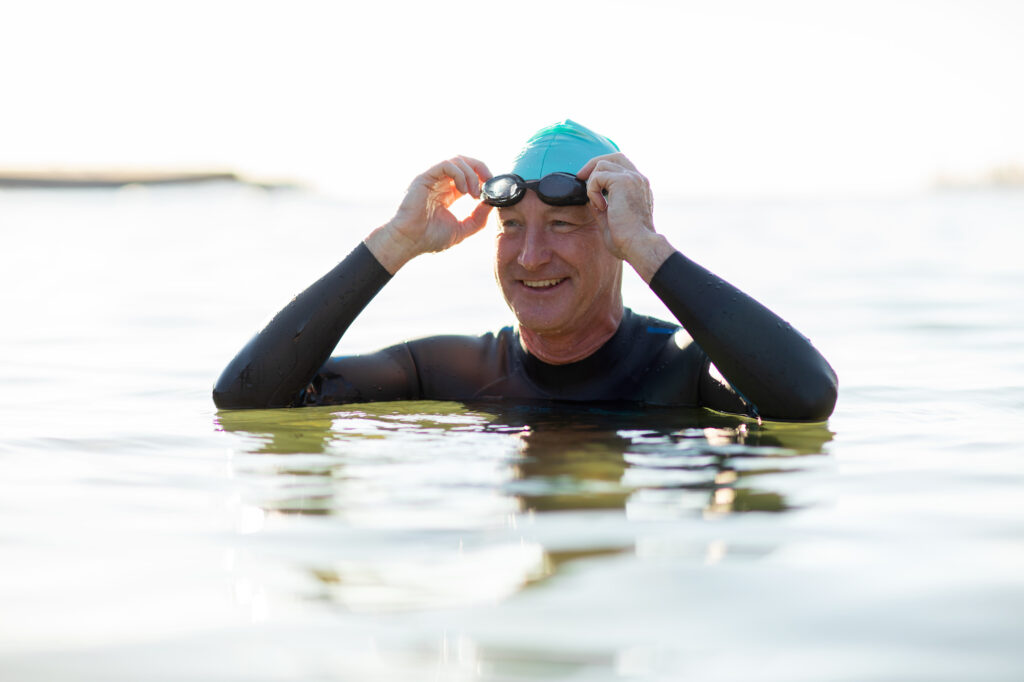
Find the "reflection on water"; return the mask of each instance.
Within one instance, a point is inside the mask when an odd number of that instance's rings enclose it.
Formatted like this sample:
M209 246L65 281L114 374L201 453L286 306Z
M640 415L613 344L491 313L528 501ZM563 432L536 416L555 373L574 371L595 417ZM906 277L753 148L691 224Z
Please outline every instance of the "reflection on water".
M504 495L516 501L509 509L529 512L594 509L625 509L658 491L696 492L704 503L684 505L701 511L782 511L788 507L782 496L747 483L756 476L795 470L801 455L819 455L832 434L824 424L754 424L747 419L698 411L617 411L584 408L484 405L435 402L397 402L393 403L267 411L221 411L216 419L222 429L242 437L235 467L240 475L281 477L272 488L275 494L259 503L268 512L348 515L364 504L384 501L362 498L356 488L392 479L394 499L434 496L457 503L478 493L473 484L501 482Z
M233 467L253 496L245 507L250 515L319 515L350 529L396 530L401 542L409 541L404 531L417 529L416 542L369 557L343 556L305 566L320 583L319 598L334 601L354 610L425 608L494 601L557 574L566 563L638 551L636 537L626 532L585 538L528 539L515 531L546 513L590 514L600 523L612 512L629 523L663 522L688 517L714 519L737 513L785 511L794 506L766 481L772 476L801 470L809 459L819 460L832 435L825 425L757 424L751 420L699 410L621 409L570 406L396 402L270 411L221 411L216 418L220 428L238 437ZM722 559L725 547L720 541L700 550L710 562Z

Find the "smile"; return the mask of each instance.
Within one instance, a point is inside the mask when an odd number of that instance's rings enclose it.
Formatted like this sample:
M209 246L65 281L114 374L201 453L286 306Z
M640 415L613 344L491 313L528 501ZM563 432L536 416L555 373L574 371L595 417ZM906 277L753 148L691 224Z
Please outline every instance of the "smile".
M522 284L528 287L537 289L553 287L568 278L558 278L556 279L534 280L530 281L526 280L520 280Z

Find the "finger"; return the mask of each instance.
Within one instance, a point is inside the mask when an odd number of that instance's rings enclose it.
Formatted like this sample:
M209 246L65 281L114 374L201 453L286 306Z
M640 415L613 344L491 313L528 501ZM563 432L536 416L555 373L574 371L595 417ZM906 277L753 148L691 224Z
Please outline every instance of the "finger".
M612 166L635 171L636 169L626 156L620 152L598 156L591 159L580 170L576 176L585 181L594 170L604 167Z
M618 165L631 171L638 172L636 167L622 152L610 155L608 160L617 164Z
M481 182L485 182L493 177L493 175L485 163L472 157L462 156L462 157L474 171Z
M472 168L464 157L455 157L452 160L461 170L465 177L467 189L467 193L471 195L475 198L479 198L479 190L480 184L476 172Z
M457 191L462 194L468 193L468 184L465 171L459 167L457 163L453 160L449 160L440 164L441 176L436 179L440 180L443 177L447 177L453 182Z
M595 210L600 211L606 211L608 207L606 196L611 188L612 173L605 171L596 170L591 172L587 184L587 193L591 203Z
M452 193L452 185L455 184L457 189L457 181L452 177L454 168L449 161L443 161L434 165L415 179L410 187L410 191L415 187L420 187L427 192L429 196L446 196Z
M600 212L595 212L595 216L596 222L600 231L605 236L604 239L607 246L609 225L607 212L602 211Z
M587 162L575 175L581 180L586 181L595 168L597 164L602 157L594 157Z
M493 207L487 204L480 202L471 214L459 223L459 241L480 231L486 225L489 212Z
M629 170L623 165L619 163L614 159L605 157L597 160L594 170L594 172L625 173Z
M463 224L470 228L473 232L477 231L485 226L490 212L493 208L491 205L481 202L466 219L462 220Z
M625 155L620 152L609 154L598 158L603 161L605 161L618 167L624 168L633 171L637 170L635 166Z

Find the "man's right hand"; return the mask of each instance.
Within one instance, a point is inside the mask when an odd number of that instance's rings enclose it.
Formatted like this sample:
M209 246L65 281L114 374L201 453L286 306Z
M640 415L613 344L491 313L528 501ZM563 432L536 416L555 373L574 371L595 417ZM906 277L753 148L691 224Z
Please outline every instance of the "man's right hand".
M469 157L458 156L437 164L416 178L411 184L395 216L385 225L373 231L363 242L389 273L394 274L409 260L424 253L443 251L482 229L492 207L481 202L468 217L460 222L449 210L451 204L466 193L479 200L481 183L491 178L491 173L483 162Z

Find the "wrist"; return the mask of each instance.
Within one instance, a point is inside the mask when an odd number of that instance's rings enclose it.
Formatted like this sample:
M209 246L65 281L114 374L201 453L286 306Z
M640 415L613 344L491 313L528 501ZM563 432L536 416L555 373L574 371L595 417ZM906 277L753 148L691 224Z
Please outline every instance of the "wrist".
M375 229L362 241L378 261L392 276L410 260L419 254L411 243L393 227L391 222Z
M624 259L629 263L645 282L649 284L660 267L676 250L664 236L654 232L650 232L642 238L631 243L629 251Z

